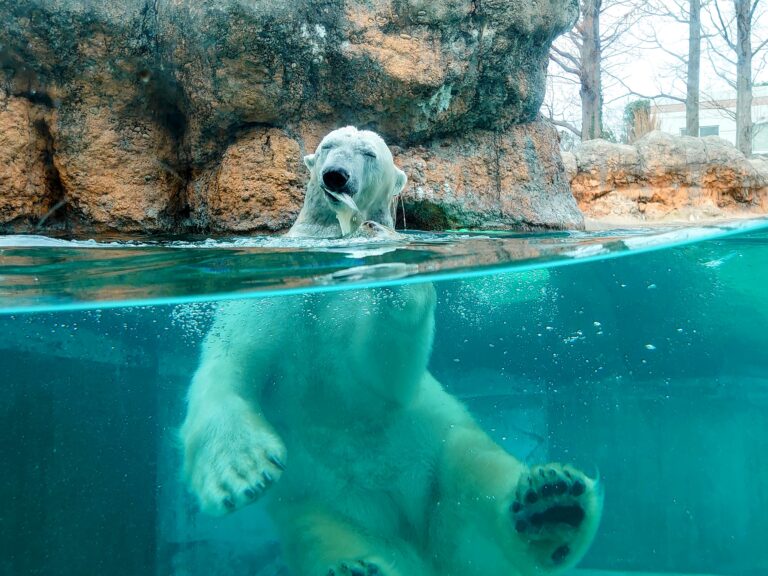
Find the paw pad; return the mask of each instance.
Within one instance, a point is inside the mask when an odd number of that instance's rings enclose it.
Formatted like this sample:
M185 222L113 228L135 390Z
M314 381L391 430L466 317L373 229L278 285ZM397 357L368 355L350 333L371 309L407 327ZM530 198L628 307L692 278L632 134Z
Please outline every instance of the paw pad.
M551 464L533 468L521 477L510 510L516 532L532 540L562 540L568 533L577 530L583 522L586 514L584 500L587 489L587 478L574 468ZM556 564L562 563L570 553L570 548L565 544L553 550L551 560Z
M341 562L336 567L329 569L326 576L383 576L383 574L379 568L375 563L363 560L357 560L359 561Z

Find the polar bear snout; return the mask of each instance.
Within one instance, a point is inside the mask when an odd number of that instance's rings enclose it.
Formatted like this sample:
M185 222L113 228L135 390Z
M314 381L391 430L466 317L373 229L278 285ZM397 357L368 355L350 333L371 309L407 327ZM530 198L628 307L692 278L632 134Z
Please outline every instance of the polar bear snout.
M348 189L350 174L348 170L341 166L333 166L327 168L323 171L322 178L324 187L331 191L339 193L351 193Z

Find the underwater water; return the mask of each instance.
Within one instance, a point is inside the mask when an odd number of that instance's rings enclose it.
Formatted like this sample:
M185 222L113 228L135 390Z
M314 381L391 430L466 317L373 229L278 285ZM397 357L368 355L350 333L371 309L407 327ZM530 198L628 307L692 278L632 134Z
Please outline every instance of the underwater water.
M290 365L316 363L319 370L356 342L374 363L388 354L389 329L416 338L398 323L411 310L402 298L428 282L435 288L434 339L426 359L430 374L467 407L477 423L495 442L526 464L570 463L599 478L604 494L602 519L593 544L573 574L673 574L766 576L768 567L768 221L756 221L718 228L589 234L514 235L508 234L412 235L399 244L325 242L309 248L274 239L163 243L68 242L34 237L0 238L0 423L0 575L172 575L287 574L281 538L262 501L220 518L204 515L182 481L182 458L178 433L185 416L185 395L199 362L200 347L219 314L242 311L242 338L271 339ZM318 339L340 344L330 349L314 345ZM289 479L292 459L289 445L284 479ZM275 310L256 316L247 310Z

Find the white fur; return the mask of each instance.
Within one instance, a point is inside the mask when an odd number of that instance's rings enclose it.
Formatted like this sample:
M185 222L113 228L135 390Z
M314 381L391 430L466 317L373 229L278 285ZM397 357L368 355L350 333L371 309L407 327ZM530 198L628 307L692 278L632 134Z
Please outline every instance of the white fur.
M391 205L394 199L403 189L408 181L405 173L394 165L391 153L383 139L375 133L348 126L332 131L320 142L315 153L304 157L305 164L311 172L303 207L295 223L289 231L287 236L322 238L334 238L342 236L336 212L321 189L321 176L324 168L330 164L343 164L358 184L359 190L354 199L360 211L360 222L372 220L393 228Z
M555 573L570 567L584 554L594 535L600 517L601 499L596 483L570 467L569 473L585 482L585 520L578 528L562 527L523 537L516 530L509 506L529 484L529 469L492 442L455 398L447 394L427 370L434 332L435 293L432 284L425 284L324 294L235 301L223 304L208 336L188 395L188 413L181 432L185 450L185 475L203 510L217 515L245 506L263 494L281 532L286 558L297 576L374 574L373 565L381 576L523 576ZM571 552L563 563L552 562L552 552L565 543ZM308 163L322 161L322 153ZM556 464L546 470L563 471ZM388 196L375 194L382 203Z

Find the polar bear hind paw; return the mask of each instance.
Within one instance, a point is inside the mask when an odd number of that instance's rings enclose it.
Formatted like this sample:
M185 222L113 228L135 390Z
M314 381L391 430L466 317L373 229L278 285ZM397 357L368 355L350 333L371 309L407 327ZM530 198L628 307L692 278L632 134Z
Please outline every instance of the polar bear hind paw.
M334 567L330 568L325 576L390 576L382 570L377 562L370 560L355 560L353 561L344 561L340 562Z
M523 538L531 542L549 543L549 559L555 565L563 564L572 552L571 545L579 536L582 528L587 524L587 516L590 511L589 499L594 497L593 491L595 482L573 467L556 464L548 464L534 467L521 476L510 509L515 530Z

